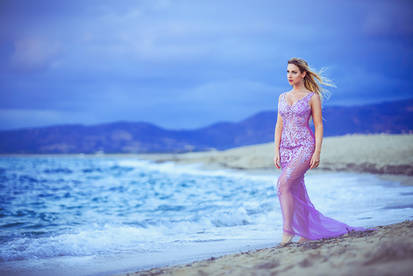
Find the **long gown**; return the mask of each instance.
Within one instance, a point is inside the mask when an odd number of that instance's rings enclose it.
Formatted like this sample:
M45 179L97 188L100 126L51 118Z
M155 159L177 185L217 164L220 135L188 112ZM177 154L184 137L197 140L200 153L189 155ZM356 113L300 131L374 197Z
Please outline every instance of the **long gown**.
M281 173L277 180L276 188L281 208L283 219L283 231L290 235L296 235L310 240L314 240L338 236L351 231L377 230L375 229L366 229L362 227L352 227L344 223L323 215L313 205L308 196L304 181L304 176L306 172L310 167L310 161L315 149L315 137L309 126L309 119L311 115L311 107L309 102L314 92L309 93L291 105L287 101L286 92L281 94L278 104L278 109L283 121L283 126L279 150L280 154Z

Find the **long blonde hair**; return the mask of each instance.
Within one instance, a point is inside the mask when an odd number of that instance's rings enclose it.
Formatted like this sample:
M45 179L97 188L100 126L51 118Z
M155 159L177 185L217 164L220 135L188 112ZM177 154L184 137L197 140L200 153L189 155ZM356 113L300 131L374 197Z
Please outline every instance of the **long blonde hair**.
M307 89L311 91L319 94L321 99L325 98L325 94L328 95L327 99L330 97L329 94L330 94L329 90L320 87L320 85L324 85L332 87L336 87L330 79L326 78L323 74L326 70L324 66L318 73L310 67L306 61L300 58L294 57L288 60L288 64L292 64L296 65L299 69L301 73L306 72L304 79L304 84ZM316 80L318 80L318 84Z

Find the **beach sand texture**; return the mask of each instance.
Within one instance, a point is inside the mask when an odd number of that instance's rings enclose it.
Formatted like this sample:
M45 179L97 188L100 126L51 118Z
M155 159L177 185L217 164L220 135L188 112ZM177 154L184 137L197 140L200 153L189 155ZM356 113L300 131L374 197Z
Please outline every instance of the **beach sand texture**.
M196 261L189 264L162 267L138 272L118 275L148 276L153 275L175 275L179 276L192 275L407 275L412 275L413 269L413 220L407 220L403 222L384 226L377 226L378 231L352 232L333 238L310 241L301 244L296 242L281 248L274 247L249 251L217 257L212 257L206 260Z

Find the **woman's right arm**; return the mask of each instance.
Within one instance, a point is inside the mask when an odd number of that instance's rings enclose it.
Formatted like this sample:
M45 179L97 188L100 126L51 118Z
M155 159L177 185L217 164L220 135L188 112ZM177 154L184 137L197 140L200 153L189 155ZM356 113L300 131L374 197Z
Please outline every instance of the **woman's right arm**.
M275 166L279 169L281 169L280 157L279 150L280 143L283 124L282 118L279 112L279 110L277 110L278 115L277 116L277 120L275 128L274 137L274 162ZM279 104L278 107L280 106Z
M275 155L279 153L279 149L283 124L282 118L280 114L279 110L277 110L278 115L277 116L277 120L275 128L274 137L274 153ZM279 100L280 102L280 99L281 95L280 95ZM280 106L279 104L278 106Z

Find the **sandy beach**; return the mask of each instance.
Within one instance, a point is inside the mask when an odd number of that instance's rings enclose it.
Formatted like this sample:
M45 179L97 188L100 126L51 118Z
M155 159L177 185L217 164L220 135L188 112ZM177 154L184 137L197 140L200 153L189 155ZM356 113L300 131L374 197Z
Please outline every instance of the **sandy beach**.
M348 135L323 138L321 153L320 164L317 169L339 171L349 171L366 172L382 174L400 174L413 175L413 134L380 134L364 135L356 134L354 135ZM274 143L261 144L234 148L222 151L194 152L179 154L138 154L141 158L153 160L158 162L171 161L184 164L199 162L211 167L223 167L235 169L271 169L275 168L273 163Z
M351 232L338 237L300 243L295 242L281 248L273 247L226 255L217 258L213 257L208 259L187 264L157 268L133 273L119 274L123 276L176 275L182 276L187 275L407 275L412 275L413 267L413 220L407 220L403 222L384 226L377 226L378 231Z
M412 275L413 267L413 220L406 220L400 223L376 226L377 231L353 232L334 238L297 243L298 238L291 244L280 249L276 243L273 247L215 257L182 265L168 266L119 275L260 275ZM413 185L413 135L400 135L381 134L377 135L348 135L337 137L325 137L323 141L320 166L307 173L323 173L323 171L345 171L363 173L373 173L383 178L399 182L404 185ZM203 169L228 169L268 173L277 171L273 163L274 143L269 143L235 148L223 151L216 151L175 154L139 154L139 158L160 162L174 161L178 164L201 164Z
M404 185L413 185L413 134L378 134L364 135L356 134L333 137L327 137L323 138L319 167L308 171L307 173L321 173L324 171L345 171L363 173L373 173L384 179L395 181L399 182ZM194 152L179 154L137 154L139 158L150 160L157 162L166 162L170 161L180 164L188 164L199 163L203 169L221 169L221 168L269 173L278 171L273 162L274 148L274 143L265 143L256 145L246 146L220 151Z

